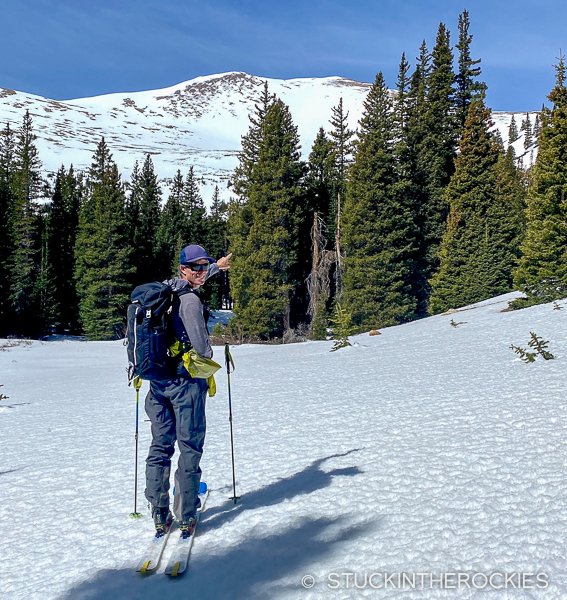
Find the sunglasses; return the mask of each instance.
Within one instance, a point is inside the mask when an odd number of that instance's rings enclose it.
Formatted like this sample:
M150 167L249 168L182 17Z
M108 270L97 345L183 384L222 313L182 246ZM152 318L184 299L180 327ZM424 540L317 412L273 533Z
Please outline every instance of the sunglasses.
M190 268L193 272L208 272L208 271L210 267L210 262L209 264L208 262L203 264L189 263L183 266Z

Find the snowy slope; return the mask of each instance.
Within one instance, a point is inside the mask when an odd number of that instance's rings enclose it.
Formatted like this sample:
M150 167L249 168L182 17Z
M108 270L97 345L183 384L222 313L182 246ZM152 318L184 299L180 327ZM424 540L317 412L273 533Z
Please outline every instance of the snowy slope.
M10 122L13 129L19 127L26 110L32 115L41 159L46 170L53 173L63 164L80 169L89 167L97 142L104 136L122 173L128 178L135 160L142 161L147 153L151 153L158 176L165 179L172 178L179 168L185 174L191 165L200 177L204 178L203 196L206 203L210 203L215 185L219 185L222 197L229 198L227 184L236 165L242 135L247 132L251 115L266 80L270 91L289 105L294 122L298 127L303 157L307 158L319 127L328 130L333 107L343 98L345 110L349 112L349 127L356 130L370 84L339 77L281 80L263 78L240 72L232 72L193 79L165 89L130 93L122 93L65 101L57 101L21 92L0 88L0 125ZM513 113L494 113L494 120L504 139L508 138L508 127ZM523 153L523 137L516 142L518 155ZM525 115L519 112L516 116L518 127Z
M1 532L0 597L7 600L101 599L212 600L355 598L561 599L567 597L565 525L567 518L567 414L565 364L567 357L567 310L545 305L515 312L502 312L510 294L452 315L434 317L381 331L381 336L358 335L355 346L330 354L331 342L312 342L285 346L247 345L232 349L237 368L232 378L237 490L243 501L235 507L230 503L231 479L226 377L218 376L219 392L207 405L208 430L202 466L211 491L187 575L175 582L158 573L145 579L134 573L135 559L153 531L148 509L140 499L142 520L128 519L133 506L135 400L125 381L125 350L120 342L37 342L0 352L0 382L9 399L0 402L0 528ZM445 589L425 578L423 587L400 589L396 575L387 589L354 589L354 576L360 586L374 572L373 585L384 586L384 575L464 573L480 587L491 574L494 587L505 583L498 574L533 573L524 583L533 589ZM547 339L557 359L524 365L509 347L510 343L526 347L530 330ZM149 443L149 425L140 417L142 459ZM305 590L300 582L306 574L314 577L314 587ZM538 573L548 587L536 588ZM453 328L449 322L467 322Z

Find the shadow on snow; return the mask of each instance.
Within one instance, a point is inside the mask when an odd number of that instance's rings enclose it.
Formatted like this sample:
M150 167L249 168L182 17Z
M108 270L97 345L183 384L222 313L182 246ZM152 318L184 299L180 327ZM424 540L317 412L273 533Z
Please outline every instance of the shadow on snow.
M336 545L356 539L380 525L376 521L350 525L344 517L336 519L321 517L298 520L284 532L265 536L249 535L235 546L230 546L224 554L209 556L196 539L196 550L186 574L178 579L170 579L160 573L145 577L134 572L133 566L119 570L107 570L97 573L95 577L78 585L66 593L61 600L150 600L154 599L183 600L194 598L201 600L247 600L253 598L268 598L284 590L302 592L301 575L308 574L308 565L321 561L332 554ZM321 469L323 461L340 456L345 456L348 452L315 461L299 473L247 494L236 507L229 501L204 513L204 520L197 535L219 528L245 511L273 505L296 496L306 494L330 486L333 477L355 475L362 472L356 467L339 468L326 472ZM281 580L292 575L297 576L297 582L286 584ZM319 582L312 591L321 590L325 582ZM304 564L306 571L300 570Z

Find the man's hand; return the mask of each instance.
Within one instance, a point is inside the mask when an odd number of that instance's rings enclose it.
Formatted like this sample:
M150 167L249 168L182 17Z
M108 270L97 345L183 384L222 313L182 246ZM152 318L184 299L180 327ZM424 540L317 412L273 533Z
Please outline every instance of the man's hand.
M231 252L230 254L226 256L219 259L218 258L217 264L220 270L225 271L229 269L230 268L229 261L232 255L233 254Z

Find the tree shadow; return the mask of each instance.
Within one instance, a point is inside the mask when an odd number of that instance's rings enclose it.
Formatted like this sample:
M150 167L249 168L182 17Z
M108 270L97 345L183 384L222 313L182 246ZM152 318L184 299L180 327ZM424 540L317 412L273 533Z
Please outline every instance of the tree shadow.
M212 554L201 547L199 538L204 534L232 520L244 511L277 504L295 496L308 494L331 484L333 477L355 475L363 472L355 466L324 471L320 468L327 459L345 456L356 450L315 460L300 472L250 493L236 507L230 500L203 513L204 520L200 526L188 572L180 578L171 579L160 573L144 577L134 572L134 564L120 570L105 570L97 573L95 577L78 585L67 592L60 600L153 600L186 600L193 597L202 600L244 600L270 597L270 590L297 589L298 595L305 591L301 584L301 576L309 574L300 568L332 556L337 545L354 540L379 527L379 519L350 525L346 518L307 518L288 527L285 531L265 536L256 534L257 528L236 545L232 543L225 553L218 554L219 543L215 543ZM293 574L297 582L281 581ZM325 582L319 582L314 589L323 589ZM275 516L280 519L285 518L285 513L279 512Z
M334 469L330 471L324 471L320 468L324 462L333 458L343 457L360 450L355 448L344 453L331 455L314 461L301 471L291 476L277 481L247 494L235 505L231 499L218 506L207 510L204 514L204 520L201 526L203 531L219 527L224 524L231 521L244 510L252 510L262 507L275 505L296 496L305 495L330 486L334 477L341 476L355 476L363 472L356 466Z
M28 467L21 467L19 468L11 469L3 471L0 471L0 476L15 472L26 469Z
M218 555L211 555L201 552L195 554L190 562L188 572L180 578L171 579L160 573L147 577L141 577L131 569L101 571L92 579L82 583L67 592L60 600L153 600L187 600L192 597L201 600L248 600L256 598L269 598L271 594L284 589L297 589L298 596L305 591L301 584L301 576L309 574L308 565L331 557L336 546L356 539L377 528L380 523L370 522L348 525L345 518L334 519L320 518L305 520L282 533L263 537L248 537L225 553ZM326 589L326 582L319 581L313 591ZM298 581L282 581L292 575ZM199 538L194 544L198 547Z

